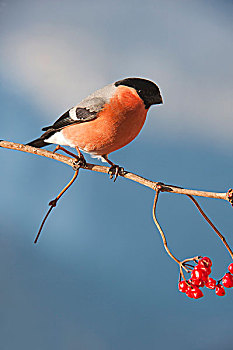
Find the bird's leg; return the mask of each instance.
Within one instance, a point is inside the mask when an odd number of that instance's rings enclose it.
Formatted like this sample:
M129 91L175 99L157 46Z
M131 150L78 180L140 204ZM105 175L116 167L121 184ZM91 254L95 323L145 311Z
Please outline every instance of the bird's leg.
M67 150L63 147L59 145L57 145L53 152L54 153L55 153L59 150L61 150L76 159L76 164L78 167L83 166L87 165L86 164L86 161L84 157L80 151L78 147L75 147L76 151L77 149L78 155L78 156L75 154Z
M79 160L79 157L75 154L67 150L63 147L59 145L57 145L53 152L54 153L55 153L59 150L61 150L66 153L75 158L78 160Z
M114 182L115 182L119 174L122 175L124 174L124 168L119 166L119 165L114 164L113 162L108 159L108 155L106 155L108 154L102 155L102 159L103 157L111 166L108 172L110 175L110 179L113 179L114 176Z
M86 161L83 155L80 151L78 147L75 147L75 148L78 153L78 157L79 157L77 165L80 166L84 166L85 168L86 164Z

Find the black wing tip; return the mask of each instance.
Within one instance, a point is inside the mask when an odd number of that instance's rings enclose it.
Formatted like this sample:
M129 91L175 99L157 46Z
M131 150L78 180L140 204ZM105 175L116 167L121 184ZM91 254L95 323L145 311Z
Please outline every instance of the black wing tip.
M27 145L32 147L41 148L49 145L49 143L45 142L44 139L40 138L37 139L32 141L26 144Z
M46 130L53 128L50 126L46 127L44 127L43 126L42 131L48 131Z

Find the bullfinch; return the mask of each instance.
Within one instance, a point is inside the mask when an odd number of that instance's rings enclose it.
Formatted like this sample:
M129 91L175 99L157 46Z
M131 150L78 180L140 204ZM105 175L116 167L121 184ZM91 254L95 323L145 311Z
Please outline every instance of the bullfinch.
M44 133L37 139L27 144L39 148L52 144L58 144L57 149L61 149L66 150L62 146L69 146L75 148L79 155L80 160L85 161L83 156L80 150L86 152L95 157L99 157L108 162L111 166L110 170L111 178L115 173L115 180L119 171L119 166L115 164L108 159L109 154L123 147L132 141L139 133L145 122L147 113L151 105L163 103L160 91L157 85L153 82L146 79L138 78L125 78L102 88L89 95L78 104L71 108L55 121L53 125L43 128Z

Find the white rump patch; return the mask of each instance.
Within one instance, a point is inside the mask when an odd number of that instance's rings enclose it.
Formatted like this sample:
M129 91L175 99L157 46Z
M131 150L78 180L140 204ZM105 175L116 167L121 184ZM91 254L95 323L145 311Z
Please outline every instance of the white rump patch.
M95 158L102 161L102 162L106 162L106 161L101 155L97 155L92 153L89 153L92 158Z
M63 131L58 131L48 138L44 140L45 142L50 143L56 144L60 145L65 146L75 147L75 145L69 142L64 136L62 132Z
M100 155L93 153L85 151L85 149L78 148L83 152L84 152L88 154L93 158L100 160L103 162L106 162L106 160Z

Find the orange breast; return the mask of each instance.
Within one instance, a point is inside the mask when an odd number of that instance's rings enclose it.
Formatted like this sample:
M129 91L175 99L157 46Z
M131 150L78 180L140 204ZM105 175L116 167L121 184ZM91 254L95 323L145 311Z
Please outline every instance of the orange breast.
M98 155L108 154L121 148L131 142L139 133L145 121L147 112L143 102L134 89L124 86L119 86L116 91L116 92L110 101L94 120L65 127L62 131L63 135L68 141L86 152Z

